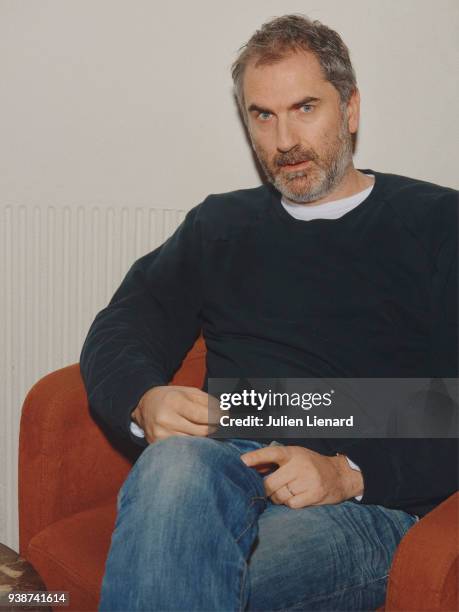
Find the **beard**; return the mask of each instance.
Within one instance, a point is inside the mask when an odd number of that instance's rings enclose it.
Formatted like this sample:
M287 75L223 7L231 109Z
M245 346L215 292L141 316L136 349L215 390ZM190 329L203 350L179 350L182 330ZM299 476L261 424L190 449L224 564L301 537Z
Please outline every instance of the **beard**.
M268 179L284 197L293 202L301 204L311 203L326 196L339 185L352 162L353 147L352 142L352 137L348 130L347 120L343 118L339 132L334 140L320 154L312 148L304 148L300 144L285 153L279 153L270 161L267 152L262 148L252 141L253 147L260 163ZM306 168L289 172L284 170L284 166L299 163L306 161L310 162Z

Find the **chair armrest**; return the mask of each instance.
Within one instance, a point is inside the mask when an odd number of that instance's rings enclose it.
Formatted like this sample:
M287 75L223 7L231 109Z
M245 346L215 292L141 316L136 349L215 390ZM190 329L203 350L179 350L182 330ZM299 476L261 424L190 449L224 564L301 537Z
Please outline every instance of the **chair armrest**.
M459 492L457 492L428 514L409 530L402 540L396 552L390 573L385 606L385 612L414 610L418 612L427 611L450 611L459 609L458 589L459 581L458 575L459 563Z
M137 450L131 446L123 446L115 440L110 442L90 414L87 396L78 363L51 373L36 383L25 399L22 412L19 443L19 516L20 550L24 553L31 538L53 522L70 515L90 508L116 496L138 454L143 450L140 445ZM201 387L205 373L206 345L201 335L190 350L170 384Z
M21 418L19 448L19 515L20 549L24 553L31 538L48 525L64 517L91 507L110 497L115 497L133 463L112 446L90 415L85 388L80 374L79 365L75 364L49 374L36 383L25 398Z

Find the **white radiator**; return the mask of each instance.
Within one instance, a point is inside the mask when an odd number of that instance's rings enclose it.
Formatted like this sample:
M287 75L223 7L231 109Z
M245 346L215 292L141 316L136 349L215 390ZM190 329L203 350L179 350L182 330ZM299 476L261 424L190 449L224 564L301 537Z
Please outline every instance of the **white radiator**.
M88 329L97 312L106 305L134 260L160 245L174 230L184 218L186 211L132 207L103 207L35 206L7 205L0 208L0 236L2 252L0 260L0 345L2 349L0 355L0 398L3 416L0 432L0 541L18 549L17 510L17 457L20 411L26 393L37 380L49 372L77 361Z

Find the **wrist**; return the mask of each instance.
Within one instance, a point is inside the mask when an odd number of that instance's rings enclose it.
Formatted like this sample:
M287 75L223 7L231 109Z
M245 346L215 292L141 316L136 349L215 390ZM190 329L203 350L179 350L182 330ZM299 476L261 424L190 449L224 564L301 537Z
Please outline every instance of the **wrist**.
M144 423L144 409L143 411L144 406L147 396L150 396L153 391L159 387L151 387L141 396L135 409L132 411L130 416L134 423L138 425L141 429L145 430Z
M346 456L337 454L336 459L342 482L345 499L349 499L355 497L362 496L364 491L364 484L362 472L358 469L353 469L350 465Z

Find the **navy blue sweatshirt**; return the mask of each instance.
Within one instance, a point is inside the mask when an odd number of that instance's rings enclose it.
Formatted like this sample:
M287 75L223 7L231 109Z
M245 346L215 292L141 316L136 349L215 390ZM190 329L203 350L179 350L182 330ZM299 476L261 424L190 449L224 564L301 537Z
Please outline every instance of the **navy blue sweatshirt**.
M163 245L134 263L106 308L99 312L90 329L81 354L80 365L91 408L97 420L117 435L132 438L129 428L131 412L147 389L168 383L202 330L207 346L207 378L360 378L456 378L458 373L457 302L457 191L421 181L365 170L375 175L375 185L367 200L337 220L295 220L282 206L279 193L269 185L211 196L190 211L178 229ZM337 452L348 455L362 470L365 486L362 503L379 504L423 515L458 488L458 447L456 439L357 439L285 440L332 456Z

